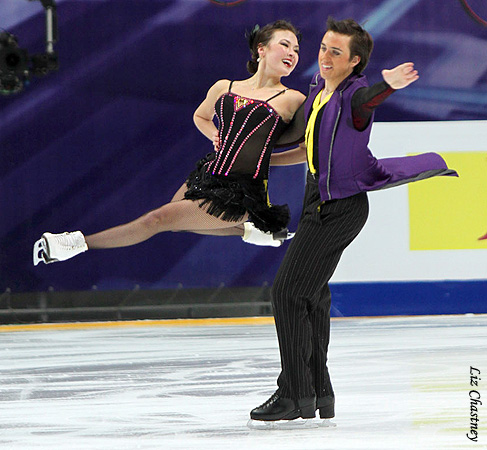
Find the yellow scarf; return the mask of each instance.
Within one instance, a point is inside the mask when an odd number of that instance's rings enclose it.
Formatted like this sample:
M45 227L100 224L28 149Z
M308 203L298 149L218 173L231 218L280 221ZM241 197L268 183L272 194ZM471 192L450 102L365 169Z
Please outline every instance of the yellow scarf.
M314 141L313 137L317 116L319 112L325 105L330 99L333 93L328 94L322 101L320 101L323 90L321 90L314 99L310 116L307 123L305 134L305 141L307 149L307 155L308 165L311 173L316 173L316 169L313 164L313 153Z

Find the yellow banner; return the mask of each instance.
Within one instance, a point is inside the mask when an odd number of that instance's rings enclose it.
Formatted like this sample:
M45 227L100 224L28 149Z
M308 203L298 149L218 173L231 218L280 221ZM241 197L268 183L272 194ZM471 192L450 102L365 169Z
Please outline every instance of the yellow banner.
M449 166L458 172L460 178L446 177L437 177L409 185L409 208L410 250L440 250L463 249L487 249L487 236L487 152L446 152L441 154Z

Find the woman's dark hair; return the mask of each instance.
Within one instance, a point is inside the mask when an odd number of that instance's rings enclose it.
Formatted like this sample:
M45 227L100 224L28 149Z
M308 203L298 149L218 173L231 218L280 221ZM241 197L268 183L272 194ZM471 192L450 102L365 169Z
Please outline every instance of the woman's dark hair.
M250 74L255 74L258 68L258 64L257 60L259 56L258 51L259 44L266 45L270 42L275 31L282 30L288 30L295 34L299 42L301 39L301 34L293 24L285 20L278 20L269 24L268 24L261 28L256 24L251 31L246 32L246 36L249 46L251 55L251 59L247 64L247 69Z
M330 16L327 21L327 31L332 31L344 35L351 36L350 45L350 60L355 56L360 56L360 61L354 68L353 72L356 74L360 74L367 66L373 49L373 40L370 34L364 29L353 19L349 19L338 21Z

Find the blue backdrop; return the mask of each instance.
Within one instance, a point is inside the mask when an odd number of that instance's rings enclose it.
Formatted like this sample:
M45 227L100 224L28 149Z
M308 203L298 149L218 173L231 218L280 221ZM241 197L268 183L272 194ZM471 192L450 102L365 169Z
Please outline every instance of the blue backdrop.
M221 78L245 79L248 50L244 35L246 29L281 18L291 19L302 31L301 62L286 84L306 93L310 76L316 68L316 57L328 14L340 19L351 17L364 24L376 40L371 63L366 70L370 83L380 80L380 70L405 61L414 61L422 78L412 86L393 95L375 116L378 121L487 119L487 29L472 13L487 19L487 3L483 0L470 0L470 12L457 0L368 0L270 1L248 0L232 6L206 0L114 0L100 1L66 0L57 2L60 71L34 80L21 93L0 98L0 292L9 287L14 293L48 289L51 285L55 290L104 289L131 289L136 283L143 288L172 288L181 283L186 287L257 286L271 282L286 249L261 248L244 244L240 239L168 233L131 248L89 252L62 264L32 267L32 245L44 231L58 232L80 229L89 234L130 220L170 200L196 162L211 149L211 144L194 127L191 116L212 83ZM3 0L0 6L0 26L17 36L20 46L32 53L44 51L44 10L39 2ZM300 212L304 177L302 167L272 169L270 191L272 203L289 203L293 216L291 228L295 226Z

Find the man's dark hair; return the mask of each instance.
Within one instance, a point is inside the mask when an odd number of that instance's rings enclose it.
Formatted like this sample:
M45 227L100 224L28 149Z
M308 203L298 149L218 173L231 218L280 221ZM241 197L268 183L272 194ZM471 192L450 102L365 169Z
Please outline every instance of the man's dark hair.
M353 72L356 74L360 74L367 66L373 49L373 40L370 34L364 29L353 19L347 19L339 21L330 16L327 21L327 31L331 31L344 35L351 36L350 45L350 60L356 55L360 57L360 61L354 68Z

